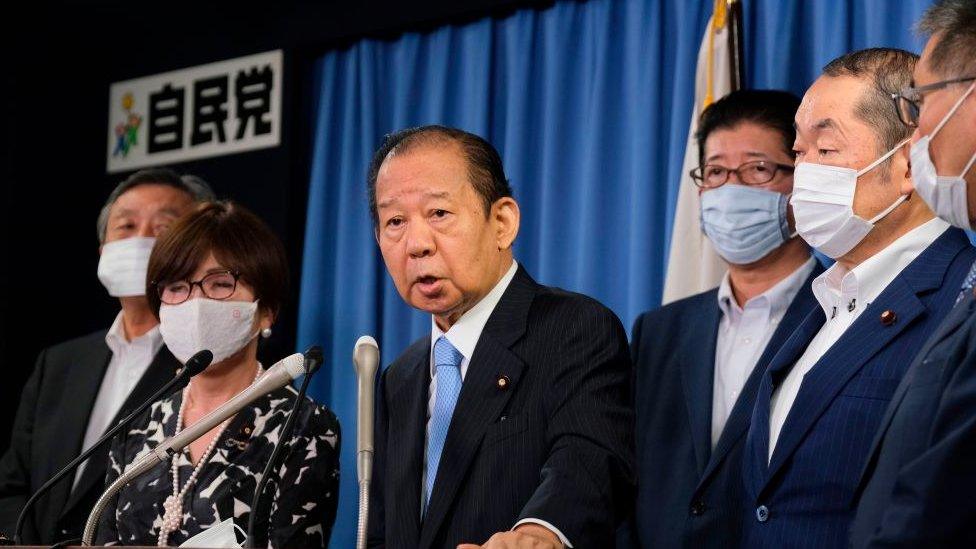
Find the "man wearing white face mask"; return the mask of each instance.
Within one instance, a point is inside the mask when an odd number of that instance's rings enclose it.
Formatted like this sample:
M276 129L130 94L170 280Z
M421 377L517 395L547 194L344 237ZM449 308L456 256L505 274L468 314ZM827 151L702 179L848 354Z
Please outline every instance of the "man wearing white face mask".
M964 232L935 217L924 201L909 192L911 171L904 153L910 131L899 120L889 95L909 83L917 56L900 50L877 48L850 53L830 62L805 95L796 116L796 165L792 203L798 234L817 249L837 262L814 281L812 290L820 306L809 314L772 360L760 383L743 459L743 474L748 512L744 518L744 547L840 547L846 545L858 478L889 401L914 356L953 305L976 254Z
M190 211L195 202L214 198L208 184L194 176L180 176L168 169L146 169L133 174L114 189L99 214L97 224L100 258L97 276L111 296L119 298L121 309L110 329L55 345L42 351L33 372L24 389L15 422L10 447L0 460L0 530L13 537L16 520L28 497L72 459L93 444L112 424L173 376L180 365L164 345L145 294L147 261L155 240L174 220ZM74 476L53 488L48 496L35 505L25 524L23 538L26 542L49 544L79 537L86 516L103 488L108 453L106 447L85 461Z
M916 357L893 397L875 440L861 478L856 517L850 534L853 547L971 547L976 545L976 531L972 530L976 509L970 500L976 489L972 460L976 454L976 314L976 303L972 289L976 273L975 265L962 285L958 302ZM924 16L918 28L930 37L915 70L913 86L893 95L903 123L915 129L910 157L915 192L942 218L959 227L972 228L976 210L976 89L976 1L950 0L937 3Z
M811 255L809 246L792 231L787 201L793 186L793 118L801 100L790 92L770 90L744 90L731 93L707 108L700 117L698 135L700 165L691 174L700 191L702 230L730 267L719 287L642 314L635 323L631 345L636 371L638 492L634 518L619 536L631 545L640 546L719 548L738 537L740 529L741 456L759 379L773 355L816 303L809 285L824 270Z

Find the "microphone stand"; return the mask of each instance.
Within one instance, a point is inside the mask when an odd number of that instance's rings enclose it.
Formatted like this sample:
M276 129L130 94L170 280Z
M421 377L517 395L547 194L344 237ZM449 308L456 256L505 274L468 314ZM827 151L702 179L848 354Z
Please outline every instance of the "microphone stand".
M180 385L177 389L182 388L189 380L193 376L200 372L208 366L214 357L210 351L201 351L189 359L183 369L172 379L165 384L143 403L109 430L90 447L64 467L53 477L46 482L28 499L17 519L15 530L15 542L19 545L23 545L22 532L25 521L29 511L39 498L86 460L100 447L115 436L120 430L129 424L165 394L169 393L175 386Z
M316 345L309 348L305 353L305 366L306 372L295 399L291 410L278 438L278 442L272 452L258 482L252 499L245 542L243 546L247 548L257 547L254 532L261 496L269 481L272 470L276 469L282 455L282 449L290 438L301 407L304 401L311 378L323 362L322 348Z

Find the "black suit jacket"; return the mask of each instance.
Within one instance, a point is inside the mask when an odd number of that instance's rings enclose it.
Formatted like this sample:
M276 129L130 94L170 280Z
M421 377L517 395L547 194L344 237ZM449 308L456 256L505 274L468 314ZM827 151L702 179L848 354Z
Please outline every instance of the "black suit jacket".
M13 536L17 518L27 499L43 484L80 453L89 418L111 355L102 331L52 346L40 353L34 370L23 391L13 429L10 447L0 460L0 531ZM60 540L80 537L87 516L104 487L108 448L107 444L89 459L76 487L72 489L74 474L68 475L35 504L25 523L23 537L26 543L50 544ZM163 347L127 399L111 425L148 397L174 375L180 364L167 349Z
M857 510L851 533L852 546L857 548L969 547L976 547L976 507L972 500L976 487L976 340L976 301L970 292L948 315L914 360L892 399L872 446L868 461L862 473Z
M634 323L632 346L636 377L638 495L634 518L621 535L621 546L661 547L724 548L735 545L740 535L742 504L741 460L745 436L748 430L760 378L775 353L810 311L818 306L811 288L813 279L824 271L818 262L791 303L743 387L714 450L711 445L712 406L716 345L721 314L716 289L692 296L643 314Z
M520 518L537 518L553 524L576 548L610 547L617 524L629 513L633 495L633 417L630 382L631 370L625 331L615 315L596 301L580 295L538 285L520 268L487 322L471 358L447 436L426 516L421 519L421 489L428 403L430 336L425 336L413 344L381 376L377 398L374 480L371 496L369 546L399 548L455 547L459 542L484 543L494 533L511 529Z

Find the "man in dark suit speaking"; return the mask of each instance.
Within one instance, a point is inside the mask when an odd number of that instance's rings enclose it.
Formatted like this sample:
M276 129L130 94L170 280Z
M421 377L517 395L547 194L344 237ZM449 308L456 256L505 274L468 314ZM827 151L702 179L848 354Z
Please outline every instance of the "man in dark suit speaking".
M478 544L488 547L604 547L612 545L614 529L628 511L634 488L630 364L625 333L616 315L590 298L537 284L513 259L511 248L518 232L520 215L495 148L478 136L450 128L430 126L390 134L376 153L369 172L369 197L379 247L398 292L409 305L432 314L431 334L413 343L382 375L377 396L376 457L370 515L370 547L426 548Z

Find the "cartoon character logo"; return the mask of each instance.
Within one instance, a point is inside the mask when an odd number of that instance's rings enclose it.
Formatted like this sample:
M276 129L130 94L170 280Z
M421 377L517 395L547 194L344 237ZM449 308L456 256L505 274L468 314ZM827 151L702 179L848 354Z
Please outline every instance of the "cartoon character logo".
M116 142L115 148L113 152L113 156L120 156L125 158L132 147L138 144L138 131L141 125L142 120L142 116L132 111L134 104L134 99L131 93L126 93L122 98L122 107L125 112L126 116L125 122L116 125L114 131Z

